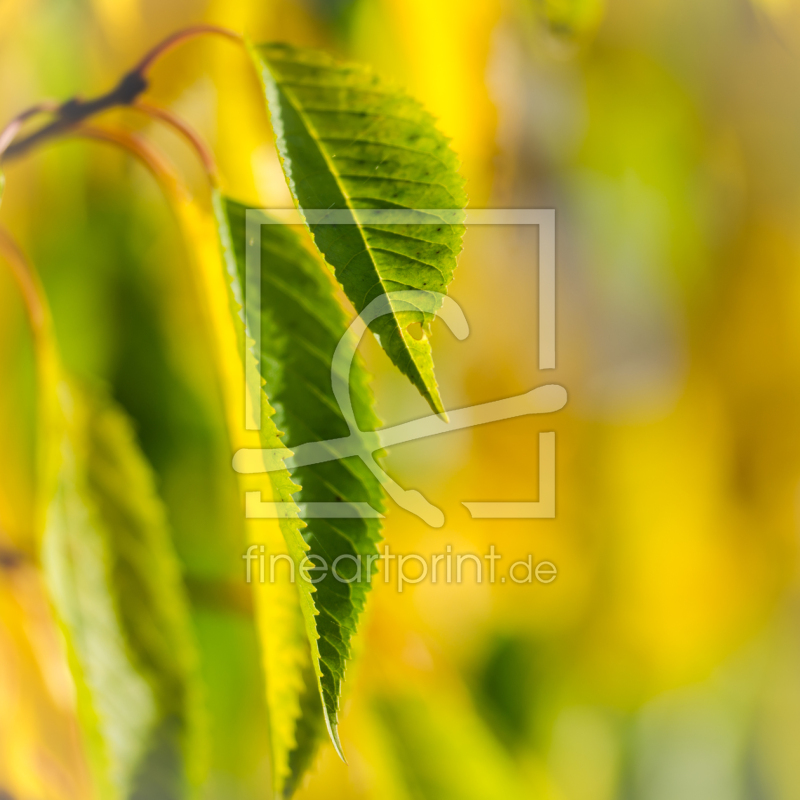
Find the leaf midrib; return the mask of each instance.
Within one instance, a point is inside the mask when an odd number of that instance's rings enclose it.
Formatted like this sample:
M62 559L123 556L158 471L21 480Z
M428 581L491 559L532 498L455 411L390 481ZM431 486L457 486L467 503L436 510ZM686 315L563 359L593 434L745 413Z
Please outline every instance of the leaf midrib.
M426 389L426 392L430 393L425 380L416 363L413 353L408 346L402 334L403 332L396 318L396 310L391 299L391 292L387 291L373 254L361 224L356 214L356 210L350 203L349 198L328 154L321 144L321 137L303 111L289 89L285 88L282 82L277 80L274 75L272 77L277 87L290 104L304 125L307 133L325 162L334 181L347 207L350 211L374 270L392 311L391 318L398 332L405 351L418 379Z

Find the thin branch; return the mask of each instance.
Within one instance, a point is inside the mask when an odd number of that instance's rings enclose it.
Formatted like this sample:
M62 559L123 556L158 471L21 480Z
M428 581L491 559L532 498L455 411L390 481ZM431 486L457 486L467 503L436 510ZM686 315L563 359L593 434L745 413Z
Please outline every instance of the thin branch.
M35 268L13 238L4 228L0 227L0 255L7 264L20 293L29 323L35 356L36 390L35 480L34 485L35 498L32 542L45 530L45 512L55 477L57 458L57 421L60 417L57 398L58 372L58 358L53 336L51 319L46 296ZM4 547L0 536L0 566L10 569L20 564L19 554Z
M21 293L34 337L38 339L46 333L47 316L38 282L26 256L13 238L4 227L0 226L0 254L7 262L11 270L12 275Z
M126 74L112 91L91 100L83 100L76 97L59 106L57 119L8 147L4 155L4 160L11 160L24 155L42 142L66 133L92 116L115 107L130 105L148 86L144 77L134 72Z
M41 113L56 113L60 105L55 101L44 101L25 110L12 119L0 132L0 158L11 144L27 120Z
M45 140L64 134L97 114L116 107L132 105L141 94L148 88L147 73L156 61L181 43L200 35L218 35L242 43L242 37L233 31L210 25L197 25L175 33L154 47L132 70L125 74L114 89L94 99L86 100L76 97L53 109L58 116L55 120L17 142L12 142L19 130L19 124L14 119L5 130L12 129L11 138L0 151L0 159L9 160L20 157Z
M162 122L170 127L187 142L197 155L201 162L211 184L215 188L219 186L219 174L214 155L211 149L198 133L178 117L168 110L138 100L130 107L145 114L151 118Z

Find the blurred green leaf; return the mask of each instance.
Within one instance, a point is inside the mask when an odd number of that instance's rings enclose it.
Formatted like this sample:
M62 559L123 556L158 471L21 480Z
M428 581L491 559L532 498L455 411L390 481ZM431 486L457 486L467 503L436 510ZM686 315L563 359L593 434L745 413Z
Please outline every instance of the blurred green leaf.
M346 437L350 432L333 392L331 372L335 348L348 333L345 315L334 295L334 286L320 262L293 231L262 214L256 220L260 229L261 275L246 276L247 208L234 200L223 201L241 285L255 293L261 284L261 351L257 362L276 412L271 424L281 429L283 446L294 447L302 443ZM328 724L336 749L341 753L337 730L339 701L352 638L371 586L366 570L372 567L380 538L380 519L353 518L331 519L311 518L302 532L297 520L284 520L284 532L291 550L334 566L345 582L331 573L322 576L308 570L316 585L301 579L298 584ZM379 511L383 511L383 489L358 456L294 469L291 475L302 487L295 497L295 502L366 502ZM348 381L358 428L370 431L378 426L368 372L357 356ZM359 434L365 449L369 449L365 435ZM256 320L248 319L250 329Z
M245 522L235 474L230 467L230 447L210 344L193 252L197 243L192 235L184 245L182 232L194 232L178 198L163 198L144 172L134 168L129 174L136 187L142 181L144 192L137 194L111 170L104 171L104 183L93 183L85 189L85 210L74 209L74 199L67 195L45 212L60 223L37 231L35 250L53 308L60 350L72 374L98 376L134 421L138 443L155 473L160 496L167 510L171 535L187 586L191 616L197 638L207 724L207 741L202 798L263 798L271 782L264 754L268 752L268 723L252 593L242 578L242 554L245 544ZM211 246L220 270L216 231ZM173 209L184 224L183 231L175 223ZM58 173L47 177L55 183L65 175ZM99 347L108 357L92 357Z
M522 785L514 764L469 705L457 693L428 688L387 693L375 698L374 707L382 729L382 737L395 765L396 782L405 788L409 797L421 800L502 800L512 797L541 796L536 790Z
M98 795L105 798L183 797L201 777L203 728L202 703L196 672L196 655L183 588L162 505L156 493L151 470L139 450L130 423L121 410L99 392L62 384L62 404L66 419L59 484L48 515L42 557L48 586L68 643L71 665L78 689L80 715L89 744Z
M418 102L381 82L368 68L355 65L340 65L324 54L275 43L251 48L264 84L281 160L290 189L301 210L343 210L347 225L308 220L315 242L359 313L378 296L411 289L446 293L461 247L466 199L456 157L433 119ZM406 375L438 414L444 411L434 375L431 349L427 334L437 306L433 297L413 305L393 301L393 313L377 318L370 326L393 363ZM378 224L366 218L363 209L429 209L419 217L427 224ZM415 323L423 324L422 338L416 339L408 329Z

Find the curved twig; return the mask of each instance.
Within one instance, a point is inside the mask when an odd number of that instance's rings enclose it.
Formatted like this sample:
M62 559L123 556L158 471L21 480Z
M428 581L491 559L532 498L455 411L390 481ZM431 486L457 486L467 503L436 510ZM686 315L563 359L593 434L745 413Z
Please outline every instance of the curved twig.
M155 149L144 140L137 136L124 130L92 125L83 124L70 131L70 135L80 138L84 138L115 145L132 155L163 185L173 191L183 191L181 186L169 162Z
M12 275L21 293L34 337L42 337L47 318L46 310L41 298L41 291L27 258L12 236L8 233L4 227L0 226L0 256L4 257L11 270Z
M186 123L167 109L152 105L137 99L131 106L132 109L137 110L155 120L163 122L185 140L197 155L210 182L213 187L219 187L219 173L213 151L198 133Z
M234 31L220 26L201 24L177 32L168 37L149 51L131 72L145 77L152 66L163 56L184 42L201 35L218 35L240 43L243 41L243 37Z
M115 107L131 106L148 87L147 73L156 61L181 43L200 35L218 35L240 43L244 40L237 32L211 25L197 25L172 34L153 48L134 68L124 75L115 88L97 98L86 100L76 97L52 109L58 115L55 120L17 142L12 142L22 124L15 118L4 131L5 147L0 148L0 159L10 160L22 156L43 141L66 133L95 115ZM37 106L35 113L43 109Z

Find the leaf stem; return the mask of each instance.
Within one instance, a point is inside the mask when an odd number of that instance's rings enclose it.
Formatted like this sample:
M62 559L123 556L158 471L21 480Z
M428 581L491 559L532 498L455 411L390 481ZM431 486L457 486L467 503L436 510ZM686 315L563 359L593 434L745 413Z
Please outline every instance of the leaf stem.
M154 120L161 121L171 128L189 144L200 160L211 185L216 189L219 185L219 174L215 158L212 150L199 134L185 122L168 110L142 101L138 100L130 107L145 114Z
M83 124L71 131L71 135L81 138L85 138L114 145L124 150L135 157L164 187L174 191L183 191L181 186L170 164L160 153L139 137L126 131L122 130L93 125Z
M221 27L210 25L196 25L174 33L152 48L134 68L124 75L112 90L93 99L85 100L77 96L60 105L40 104L24 112L9 123L0 135L0 160L9 160L20 157L44 141L66 133L93 116L115 107L131 106L148 87L147 75L151 67L164 55L184 42L201 35L218 35L241 43L243 39L238 33ZM57 118L19 141L13 142L23 122L31 116L42 111L50 111L57 114Z
M162 41L148 52L131 72L145 77L153 65L163 56L184 42L201 35L217 35L230 39L239 43L243 43L243 37L234 31L220 26L201 24L184 29L173 34Z
M54 487L58 461L58 432L61 416L58 406L59 361L53 334L52 322L46 296L34 266L12 236L4 227L0 226L0 255L10 268L11 275L19 290L31 331L35 361L36 383L36 410L35 457L36 467L34 489L36 499L33 516L33 543L44 533L46 512ZM18 554L3 547L2 534L0 530L0 567L10 567L19 563Z
M10 269L15 282L20 291L34 337L37 341L46 334L47 314L40 287L34 271L27 258L12 236L4 227L0 226L0 254L6 261Z

